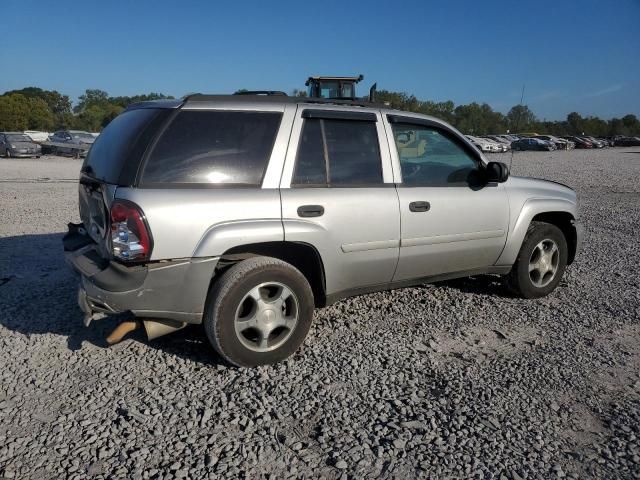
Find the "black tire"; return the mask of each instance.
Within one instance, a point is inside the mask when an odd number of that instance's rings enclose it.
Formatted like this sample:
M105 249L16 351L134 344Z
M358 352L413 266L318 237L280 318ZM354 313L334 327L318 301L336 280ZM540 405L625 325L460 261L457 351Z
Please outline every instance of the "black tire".
M10 150L7 148L5 151L5 157L7 158L11 158L12 156Z
M547 295L555 289L561 280L567 265L568 255L568 248L566 238L560 229L554 225L543 222L532 222L528 229L519 253L510 273L506 277L506 284L513 293L526 299L539 298ZM548 240L555 243L558 251L557 262L557 268L554 275L548 283L542 286L536 286L528 269L535 250L540 243Z
M229 268L212 286L207 299L203 321L207 337L214 348L224 360L235 366L248 367L276 363L292 355L303 342L309 330L313 318L314 300L310 285L302 273L290 264L272 257L254 257L238 263ZM277 348L267 351L256 351L247 347L240 336L236 331L236 316L245 300L246 294L256 287L269 282L281 284L287 287L297 301L296 306L298 318L295 325Z

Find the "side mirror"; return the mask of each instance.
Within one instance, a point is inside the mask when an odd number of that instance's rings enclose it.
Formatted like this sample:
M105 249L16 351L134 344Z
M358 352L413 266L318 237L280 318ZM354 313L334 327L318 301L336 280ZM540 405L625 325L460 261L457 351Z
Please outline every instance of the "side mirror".
M500 162L489 162L486 167L486 178L488 182L493 182L502 183L506 181L509 177L509 170L508 166L504 163Z

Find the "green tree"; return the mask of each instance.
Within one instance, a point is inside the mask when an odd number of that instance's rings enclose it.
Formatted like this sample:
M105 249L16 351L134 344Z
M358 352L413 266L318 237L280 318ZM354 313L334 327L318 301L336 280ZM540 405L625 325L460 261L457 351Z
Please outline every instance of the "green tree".
M419 107L419 112L428 115L441 119L450 123L454 123L455 117L454 111L455 109L455 104L451 101L438 102L428 101L420 102Z
M527 105L516 105L510 109L506 116L506 124L511 132L515 133L527 131L532 128L537 121L536 117Z
M630 134L635 135L640 132L640 122L636 116L637 115L629 114L622 117L622 123L627 130Z
M376 93L376 102L387 104L393 108L410 111L417 111L419 104L419 102L414 95L409 95L403 92L395 92L384 90L378 90Z
M167 99L172 99L175 97L165 95L161 93L151 92L152 93L131 96L108 97L108 103L114 105L125 108L131 104L146 101L160 100Z
M104 111L99 105L92 105L85 108L75 116L74 123L74 128L76 129L90 131L97 131L101 127L104 116Z
M106 106L109 102L109 96L107 92L102 90L96 89L87 89L84 94L79 97L79 103L73 109L76 114L78 114L82 112L86 109L93 106Z
M611 136L622 135L628 135L628 130L623 123L622 119L617 118L613 118L608 122L609 128L609 132L607 133Z
M567 115L567 123L569 128L569 132L573 135L582 135L584 127L583 124L583 120L580 114L576 112L572 112Z
M0 97L0 131L21 131L29 128L29 110L30 106L29 99L21 94L14 93L9 95L4 95Z
M28 129L35 130L49 131L53 129L55 124L55 116L44 99L35 97L33 98L27 98L28 114Z
M5 92L5 95L10 95L16 93L21 94L29 98L39 98L46 102L48 107L54 115L56 115L71 112L71 101L67 95L63 95L54 90L46 90L36 87L27 87L22 89Z
M481 135L486 134L487 126L483 114L481 106L477 102L473 102L470 104L457 106L454 111L455 119L454 124L459 130L472 135Z

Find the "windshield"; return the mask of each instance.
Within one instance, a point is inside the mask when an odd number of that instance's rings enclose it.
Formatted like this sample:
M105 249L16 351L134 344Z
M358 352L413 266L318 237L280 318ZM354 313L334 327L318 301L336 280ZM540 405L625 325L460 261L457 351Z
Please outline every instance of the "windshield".
M15 134L11 135L7 135L7 139L10 141L19 142L29 142L33 141L30 138L25 135L18 134Z

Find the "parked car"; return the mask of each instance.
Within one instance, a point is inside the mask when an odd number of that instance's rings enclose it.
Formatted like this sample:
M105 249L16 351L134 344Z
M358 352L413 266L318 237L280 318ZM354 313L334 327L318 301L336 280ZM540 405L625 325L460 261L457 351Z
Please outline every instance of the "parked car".
M23 132L26 135L33 141L36 142L44 142L48 141L50 134L50 133L42 131L27 130Z
M504 139L510 142L516 141L520 139L520 137L515 135L507 134L501 134L503 135L498 135L499 137Z
M505 139L498 136L492 135L488 135L488 136L481 137L484 138L495 143L496 143L501 146L503 152L505 152L511 149L511 142Z
M69 154L78 157L85 156L88 150L88 147L93 144L96 139L91 133L83 131L73 130L61 130L55 132L50 138L51 142L68 144L70 147L66 147L59 146L53 147L53 153L62 154Z
M41 147L32 141L29 137L22 133L16 132L0 132L0 151L6 158L15 157L34 157L39 158L41 155Z
M522 151L528 150L541 151L552 151L556 149L553 143L543 140L532 137L533 138L523 138L519 140L512 142L511 147L513 150Z
M220 356L233 365L250 366L279 362L297 350L309 331L314 309L353 295L452 278L487 273L502 275L513 292L525 298L543 297L555 289L578 250L582 238L575 191L559 183L511 176L505 163L490 162L466 137L448 124L432 117L357 102L307 101L297 97L193 95L181 100L145 102L130 106L103 130L82 165L79 184L79 207L82 224L71 225L63 241L66 259L81 276L78 300L87 324L107 314L129 311L143 321L123 321L107 340L113 343L142 322L151 338L191 323L203 323L207 337Z
M617 146L640 146L640 137L633 137L619 136L614 138L614 145Z
M550 135L539 135L533 138L535 138L553 143L557 149L562 150L567 150L575 148L575 143L567 140Z
M589 149L594 148L594 145L590 142L580 137L574 136L565 136L564 139L569 140L575 143L575 148L580 149Z
M486 139L469 135L465 136L479 149L483 152L488 153L498 153L503 151L501 147L494 142L490 141Z
M486 136L479 137L485 140L498 146L498 148L500 152L504 152L510 149L510 142L508 146L505 142L490 138Z
M582 139L586 141L591 143L595 148L603 148L609 145L608 144L608 143L604 141L595 138L591 136L583 136Z

